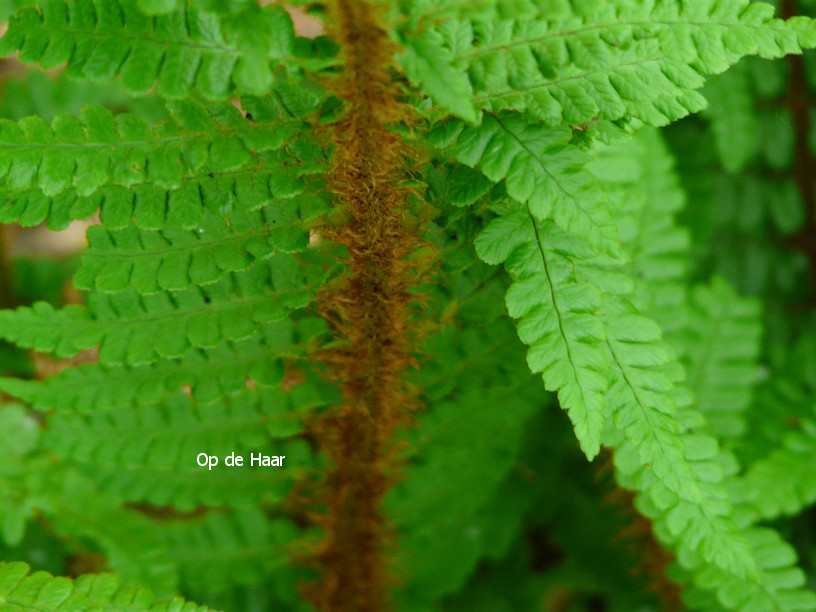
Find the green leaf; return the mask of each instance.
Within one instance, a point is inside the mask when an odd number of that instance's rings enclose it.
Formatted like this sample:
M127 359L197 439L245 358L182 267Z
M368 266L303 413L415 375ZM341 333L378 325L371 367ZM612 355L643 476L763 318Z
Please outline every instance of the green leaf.
M416 82L422 82L432 99L455 115L470 123L476 123L478 116L476 110L470 100L472 93L471 87L462 72L451 66L450 54L440 43L440 37L435 35L431 30L410 43L401 57L401 61L409 78Z
M103 490L133 502L141 502L161 506L170 505L182 511L192 510L198 506L240 506L261 501L278 502L288 493L292 485L311 461L311 453L303 441L292 438L302 429L301 418L305 409L314 409L320 402L297 406L296 400L304 390L289 395L278 389L267 387L257 390L243 390L206 403L196 402L180 391L157 403L140 405L139 410L104 411L94 410L60 414L49 420L49 429L43 440L43 445L77 466ZM284 469L274 470L250 465L251 452L286 456ZM218 457L220 463L211 470L199 466L195 460L200 451ZM225 458L232 452L244 457L244 467L232 469L224 464ZM148 481L152 483L148 489L143 486Z
M238 170L249 165L255 154L279 149L300 131L300 126L285 115L261 122L246 120L235 108L218 105L206 109L191 100L183 103L169 106L177 121L148 126L141 118L127 114L116 116L102 106L86 106L78 117L58 115L49 126L39 119L27 118L17 123L0 119L0 177L5 177L11 190L26 190L36 186L47 196L53 196L73 187L79 196L89 196L105 185L133 187L146 182L158 188L173 189L182 186L182 180L203 170L225 172Z
M277 253L293 253L306 250L309 239L308 223L301 215L315 214L307 208L299 208L296 201L282 199L256 211L236 212L226 218L205 209L195 230L169 228L161 231L140 230L133 226L118 230L108 230L98 225L88 229L88 247L83 253L81 265L74 278L74 285L81 289L115 292L130 288L144 294L156 293L162 290L180 290L195 285L206 285L220 280L225 273L247 270L255 261L267 259Z
M178 9L180 2L179 0L139 0L138 4L141 11L148 15L160 15L170 13Z
M295 325L287 319L265 324L249 338L224 342L214 347L191 351L182 357L165 359L157 363L138 365L88 363L67 369L42 381L0 378L0 388L44 411L55 409L60 412L83 412L91 406L100 411L116 410L127 412L135 406L156 403L189 384L192 396L197 402L208 403L222 396L239 391L248 385L275 386L280 384L284 376L284 359L303 359L305 344L326 331L321 320L303 318Z
M636 448L642 463L648 465L667 488L682 498L694 503L700 502L701 496L695 476L686 461L684 446L676 416L671 376L668 372L670 361L668 353L660 343L661 331L650 319L634 313L634 309L623 306L616 311L608 307L604 317L607 334L607 342L613 367L607 400L614 415L616 426L621 429Z
M45 572L29 573L31 568L24 563L12 563L0 562L0 605L13 610L27 609L48 610L70 610L107 608L125 611L166 612L177 610L187 612L205 612L211 609L176 598L167 601L159 600L147 589L121 586L118 578L111 574L86 574L74 580L52 576Z
M598 189L593 178L584 168L588 160L587 156L568 144L571 134L567 129L527 124L520 114L504 113L496 116L487 115L481 126L463 129L451 151L457 159L468 166L479 168L483 174L495 182L505 181L508 194L517 201L527 204L530 212L538 222L551 218L560 228L584 240L600 251L614 255L619 254L620 246L616 229L610 217L603 193Z
M158 82L157 94L171 98L182 98L197 90L210 99L224 99L236 94L265 94L270 86L273 57L276 66L282 65L291 75L298 74L299 67L293 55L277 43L274 56L270 54L270 39L291 36L291 24L279 18L280 9L271 7L259 10L255 20L239 22L238 28L232 19L174 0L91 0L65 3L60 1L43 0L35 7L24 7L10 19L8 29L0 43L0 55L10 55L19 50L23 63L38 63L44 68L51 68L67 62L66 72L71 76L104 82L119 77L126 90L136 94L145 94Z
M708 286L697 286L691 296L685 343L689 348L686 352L689 385L697 398L697 406L706 416L709 430L720 438L735 438L745 434L746 426L742 415L752 398L752 388L759 378L759 359L762 330L760 305L757 300L739 297L723 279L716 279Z
M237 340L251 336L259 325L282 319L292 310L306 306L313 299L315 286L305 277L297 260L290 254L277 254L254 264L245 271L231 273L216 283L175 292L163 292L142 296L131 290L110 294L92 293L88 307L70 306L58 311L46 303L0 312L0 336L21 346L68 357L100 343L100 360L105 363L147 364L163 357L180 357L195 347L211 347L226 339ZM156 338L166 339L157 343Z
M530 346L527 360L531 371L542 373L547 390L558 391L559 401L572 420L581 447L590 460L599 452L601 431L606 413L604 397L607 387L606 373L608 366L603 325L597 313L601 305L601 295L593 287L579 283L574 274L570 256L581 252L581 246L549 222L538 221L528 212L513 210L491 222L477 241L477 251L489 264L504 260L508 271L515 280L507 292L506 303L510 316L519 319L518 330L521 340Z
M411 55L403 58L408 77L433 97L442 110L461 116L463 105L494 113L503 110L523 111L532 119L554 124L587 125L599 119L613 121L634 117L650 125L665 125L704 108L706 102L698 92L704 81L701 75L720 73L746 55L774 58L816 45L816 30L811 19L797 16L785 22L773 18L771 5L742 0L725 4L716 0L701 0L692 4L669 1L644 5L622 1L604 2L589 0L578 5L561 4L543 7L530 2L500 14L463 5L452 6L446 11L410 12L400 31L408 48L423 46L433 49L433 59L419 68ZM464 82L456 81L457 98L440 96L449 71L465 76ZM459 97L464 90L472 92L469 101Z

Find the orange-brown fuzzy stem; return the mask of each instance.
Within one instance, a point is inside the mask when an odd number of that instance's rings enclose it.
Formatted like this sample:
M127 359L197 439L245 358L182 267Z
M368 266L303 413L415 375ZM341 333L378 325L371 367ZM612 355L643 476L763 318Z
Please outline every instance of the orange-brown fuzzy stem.
M318 559L322 577L310 592L317 609L337 611L376 611L387 605L390 580L386 551L389 531L381 510L381 501L393 480L394 432L399 423L405 420L413 401L403 375L411 362L412 343L409 322L410 288L417 283L417 276L408 256L419 243L406 224L408 191L404 185L409 148L392 125L407 122L406 108L399 102L389 69L394 50L378 19L377 7L360 0L337 0L333 6L335 37L340 44L345 70L334 91L345 104L344 113L331 130L334 149L328 184L338 206L345 208L348 221L327 236L347 247L347 273L341 284L321 295L321 310L343 341L340 348L330 351L325 360L342 387L344 403L319 425L319 435L332 463L325 483L327 511L322 520L326 535Z

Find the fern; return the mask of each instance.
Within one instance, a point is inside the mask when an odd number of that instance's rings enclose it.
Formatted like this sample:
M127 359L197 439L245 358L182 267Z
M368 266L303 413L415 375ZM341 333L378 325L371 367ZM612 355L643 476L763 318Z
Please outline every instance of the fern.
M596 312L601 304L600 294L589 287L581 287L571 273L570 260L545 243L545 237L558 240L559 236L552 226L537 222L529 211L511 210L492 223L478 239L476 252L488 263L507 262L508 271L517 279L507 292L507 303L509 315L519 319L519 337L532 347L528 354L528 364L533 372L542 372L548 389L559 391L559 400L570 415L583 450L589 458L597 455L604 418L603 395L607 386L605 375L607 364L604 349L604 329ZM569 249L569 240L562 240L561 249Z
M632 308L620 303L616 309L604 314L605 325L609 332L607 343L613 372L607 400L615 416L616 424L638 449L641 461L652 468L668 489L678 494L681 499L699 503L701 495L696 477L687 463L684 445L676 419L676 409L671 392L673 388L669 356L660 342L660 330L652 321L634 313Z
M816 46L815 25L786 0L780 19L761 1L410 0L272 4L241 0L35 0L0 4L0 16L9 15L0 54L50 71L11 78L0 104L0 223L20 226L0 236L0 512L0 558L25 562L0 565L0 608L200 610L174 594L226 610L587 609L816 610L810 580L807 514L816 497L807 466L813 458L814 346L812 297L816 256L811 241L816 207L808 90L813 84L800 58L768 62ZM37 251L42 227L86 234L82 252L58 261ZM283 467L253 466L247 459L257 453L287 457ZM233 452L245 465L225 464Z
M72 610L91 609L146 610L158 612L173 610L194 611L205 611L210 608L185 602L179 598L166 602L158 601L150 592L143 589L133 589L120 586L117 579L110 575L86 575L73 582L64 578L56 578L44 572L36 572L29 575L30 568L24 563L3 563L0 567L1 603L10 610L34 609L43 610Z
M214 284L200 288L193 288L172 294L165 292L142 297L131 290L109 295L94 294L96 298L88 307L70 306L58 312L45 303L4 313L6 331L3 336L19 345L65 357L100 344L100 359L105 363L147 364L162 357L180 357L193 348L213 347L225 339L238 340L251 336L256 325L281 320L290 309L302 307L310 302L313 295L294 258L281 255L256 265L245 272L235 273ZM153 346L155 331L163 326L161 345Z
M494 183L506 179L507 193L516 200L527 204L531 215L540 220L550 218L562 229L587 240L592 246L613 254L617 251L617 237L614 226L603 204L602 195L597 191L590 175L581 171L587 159L572 148L566 146L572 134L568 129L551 129L541 126L527 126L519 115L504 114L495 116L488 116L479 128L462 129L451 152L460 162L472 167L477 167Z
M740 300L725 283L715 281L711 287L697 287L693 294L691 309L687 327L694 338L687 343L695 348L688 355L690 385L695 393L699 408L706 416L710 429L720 438L741 436L744 432L745 426L738 414L745 409L751 398L751 386L758 377L756 362L761 331L758 304L754 301Z
M423 85L440 105L467 120L475 120L477 109L526 111L533 118L578 125L600 118L611 120L634 117L652 125L664 125L704 108L705 102L697 91L703 84L702 75L720 73L746 54L775 58L813 44L813 31L807 20L795 19L786 23L772 17L772 8L768 4L741 2L726 4L708 1L696 3L665 2L635 7L624 1L585 3L576 8L564 2L562 10L549 11L548 3L530 3L529 16L515 19L457 19L455 14L436 25L420 23L406 31L405 71L412 80Z
M184 385L190 385L193 398L204 402L244 389L247 379L258 385L271 386L279 385L284 377L285 359L303 359L306 343L314 340L323 330L319 321L305 319L295 327L288 320L267 324L256 335L239 341L222 343L210 349L190 351L183 359L162 360L161 364L136 365L91 363L67 369L41 383L7 378L0 383L6 392L21 398L42 410L53 408L68 411L83 411L88 405L104 411L158 401L167 394L180 389Z
M766 456L752 464L742 477L733 482L733 495L740 504L745 520L751 522L772 520L784 515L796 514L816 500L816 484L811 473L799 466L811 464L816 448L814 444L814 423L809 420L802 423L801 430L787 433L779 446Z
M616 223L624 251L629 255L628 272L634 282L634 293L629 297L641 312L654 319L665 333L672 333L683 327L686 316L686 277L689 267L686 259L690 240L687 229L677 225L676 214L683 210L686 197L673 171L674 161L657 130L640 130L633 139L612 147L602 147L587 166L606 193L610 204L614 206Z
M296 123L278 122L249 123L233 106L225 105L213 108L210 115L200 104L179 101L168 106L176 121L161 124L153 129L137 116L124 114L115 118L108 110L97 106L87 106L78 117L57 115L50 126L35 116L16 123L6 121L0 128L3 153L0 157L3 177L14 190L37 185L46 197L58 194L68 187L75 187L77 195L87 196L106 184L130 186L145 182L166 188L179 188L183 177L199 170L206 164L211 172L229 172L242 168L252 161L252 153L278 149L299 130Z
M704 113L711 124L720 160L728 171L737 172L743 169L748 162L756 153L759 129L759 118L753 108L752 86L748 65L742 61L739 65L708 82L704 89L704 96L715 101Z
M246 211L255 210L274 199L298 198L306 209L314 208L319 199L300 197L305 187L304 181L293 175L283 160L277 164L275 159L261 154L259 158L266 168L248 167L237 171L211 172L205 168L182 182L183 189L170 191L147 184L134 185L129 189L116 186L103 187L90 196L78 196L74 190L67 190L54 197L45 196L39 189L8 190L6 195L9 206L0 212L5 221L18 223L24 227L35 226L46 220L50 229L58 230L65 229L71 221L89 219L99 210L101 222L110 229L123 230L133 223L140 229L155 230L170 226L192 229L208 211L224 207L233 208L239 200ZM304 168L304 174L309 174L309 169Z
M268 520L259 510L244 509L231 516L211 515L196 521L182 523L171 526L165 535L169 549L180 564L182 577L187 583L215 591L230 583L251 584L263 578L265 572L286 562L286 547L297 534L295 526L286 519Z
M263 11L255 33L248 29L248 25L219 19L217 15L176 3L161 7L162 17L149 17L138 10L135 0L100 0L89 3L44 0L36 6L21 10L9 22L9 28L0 45L0 54L9 55L19 50L21 61L50 68L67 61L68 75L105 82L120 77L127 91L145 94L156 82L159 95L177 99L197 90L209 98L224 99L236 91L245 94L263 94L272 81L274 70L279 67L295 72L297 65L294 47L294 32L288 15L282 9ZM258 30L267 36L258 36Z
M42 445L69 459L98 483L101 489L114 493L129 501L150 503L159 506L171 504L183 510L192 509L199 505L226 506L256 502L261 497L276 500L282 499L297 476L301 465L309 462L309 451L299 441L287 439L301 431L298 412L319 405L319 399L301 395L298 407L287 405L295 400L270 390L261 395L247 392L230 396L202 405L196 405L184 394L172 396L159 405L143 405L137 415L127 412L101 412L88 415L73 413L52 420ZM205 448L212 454L223 458L234 452L245 455L249 463L249 450L264 449L271 442L277 455L286 455L288 469L285 473L261 469L230 470L222 464L206 474L188 459ZM86 442L89 436L97 440L91 444Z
M257 261L261 261L280 253L294 253L306 250L309 239L306 217L321 214L320 208L305 206L300 211L297 202L278 201L259 210L231 215L227 218L208 212L203 212L196 231L172 228L162 231L140 230L133 225L121 230L107 230L98 225L88 232L88 248L83 255L82 263L74 278L75 287L82 289L115 292L130 288L142 294L156 293L162 290L181 290L193 285L206 285L217 282L227 273L246 271Z

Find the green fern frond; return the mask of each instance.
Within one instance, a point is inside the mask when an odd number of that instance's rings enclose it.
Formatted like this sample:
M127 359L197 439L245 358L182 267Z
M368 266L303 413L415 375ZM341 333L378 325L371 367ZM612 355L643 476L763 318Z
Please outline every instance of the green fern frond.
M653 319L665 333L670 334L683 327L686 314L686 276L688 269L687 259L690 240L688 231L678 225L675 215L684 208L686 197L674 171L673 157L656 129L645 128L638 131L632 139L612 147L599 147L588 167L608 196L624 250L630 259L626 268L634 283L634 293L629 297L641 313Z
M421 86L444 109L472 122L480 111L516 110L526 112L532 119L580 125L600 118L612 121L633 116L650 125L664 125L704 108L706 102L697 91L703 84L703 75L720 73L746 55L774 58L816 44L816 33L810 19L798 17L785 22L773 18L771 5L743 0L726 4L712 0L690 3L671 1L638 5L623 0L562 4L561 11L543 5L537 13L513 19L483 18L445 18L414 23L403 36L407 48L402 62L410 79Z
M802 422L798 430L787 433L777 448L772 451L765 457L753 463L744 474L734 480L732 484L732 497L739 506L745 521L750 523L773 520L783 516L796 514L816 501L816 476L812 468L816 459L816 424L810 418Z
M178 189L167 189L145 182L123 187L114 185L102 186L91 195L81 196L73 186L54 196L46 196L39 188L13 189L6 183L0 184L0 195L4 203L0 208L0 221L30 227L46 222L49 229L62 231L71 221L91 219L99 211L99 221L109 229L120 230L132 225L145 230L157 230L167 227L196 228L204 215L236 210L245 211L256 210L275 200L293 199L293 207L320 209L326 207L321 198L305 194L310 175L315 173L316 165L302 156L298 164L275 152L259 153L250 165L231 171L212 171L206 166L182 179Z
M88 196L104 185L134 186L146 182L166 190L182 187L182 179L193 175L206 166L209 172L225 173L245 168L252 162L259 163L253 156L259 152L279 149L302 129L284 113L275 121L248 121L233 105L221 104L208 108L190 100L167 103L174 120L151 126L136 115L122 114L115 116L102 106L88 106L76 117L68 114L58 115L49 125L36 116L17 121L0 120L0 176L15 190L27 189L35 185L47 196L54 196L73 186L78 196Z
M164 292L141 296L131 290L113 294L91 293L88 307L72 305L58 311L45 302L0 313L0 336L20 346L67 357L100 344L99 358L102 363L126 363L134 365L152 362L162 357L180 357L195 347L203 348L215 346L225 339L236 340L252 336L258 325L282 319L292 310L305 307L313 298L320 279L306 279L297 258L288 254L278 254L254 264L246 271L228 274L216 283L175 292Z
M744 61L726 72L707 81L702 93L711 102L702 115L710 122L720 162L727 171L733 173L741 171L757 152L761 118L754 107L753 93L749 65Z
M41 512L48 517L57 532L74 543L94 542L107 557L110 569L126 583L143 586L163 597L177 593L180 588L177 563L168 552L166 545L155 528L155 523L147 516L123 505L120 498L102 493L91 481L64 462L58 462L53 455L47 455L49 467L40 473L41 482L37 497L42 505Z
M800 611L816 609L816 594L805 589L805 575L796 565L796 551L773 530L764 528L752 528L745 531L750 547L750 553L757 561L759 569L759 579L756 583L708 569L697 569L694 578L697 584L684 593L684 601L695 610L733 610L758 612L767 610ZM688 560L689 565L693 565L694 561Z
M227 217L204 210L196 230L169 228L160 231L140 230L133 226L120 230L108 230L100 226L90 227L87 233L88 247L83 253L81 265L73 279L74 286L80 289L113 292L131 288L140 293L147 294L165 290L182 290L194 285L206 285L220 280L226 273L244 271L257 261L264 260L278 253L294 253L304 251L309 243L309 217L318 216L327 209L320 207L320 201L311 201L319 206L299 205L297 200L275 200L272 204L256 211L234 213Z
M303 415L323 402L318 393L285 394L277 388L259 388L255 390L244 390L205 404L196 403L182 393L173 394L157 404L140 406L138 411L93 411L89 413L61 413L51 418L43 445L78 466L105 491L118 495L129 501L150 503L158 506L171 505L183 510L195 508L199 504L210 506L243 505L265 499L278 502L287 493L293 481L309 461L309 453L302 441L287 439L301 432ZM250 466L250 453L254 451L286 456L284 470ZM219 458L219 465L210 470L197 465L197 456L202 450ZM234 469L224 465L225 458L232 452L245 457L244 468Z
M640 315L623 300L614 301L607 298L603 313L611 365L610 388L605 398L616 425L636 448L641 460L668 489L689 502L700 503L701 495L697 478L686 460L684 446L677 421L669 354L661 342L661 331L653 321Z
M237 92L243 94L261 94L267 91L273 80L273 73L280 70L289 75L295 75L299 68L294 46L295 37L291 19L281 7L272 7L260 12L253 24L220 18L217 14L176 3L179 8L168 12L168 2L161 2L164 15L153 17L143 14L134 0L42 0L36 6L23 8L9 20L8 30L0 43L0 55L10 55L18 51L21 62L39 64L44 68L51 68L67 62L66 72L70 76L103 82L119 78L127 91L138 94L146 93L157 83L156 92L163 97L176 98L198 91L208 98L225 99Z
M116 576L109 574L86 574L74 580L52 576L46 572L30 573L30 567L24 563L1 563L0 565L0 604L6 610L24 610L33 609L45 612L92 610L109 610L149 612L205 612L211 609L178 598L168 601L159 601L149 590L122 586Z
M528 353L528 363L532 372L542 372L547 390L558 391L560 403L572 420L581 447L590 459L599 452L601 431L606 413L603 395L607 389L606 371L608 366L603 325L598 315L602 302L601 294L591 286L578 283L575 277L572 260L576 253L586 252L582 245L549 222L539 221L520 205L513 205L488 225L476 241L476 250L481 260L491 264L503 263L515 281L508 291L506 301L509 314L518 320L519 337L531 347Z
M233 509L229 514L212 512L197 520L178 521L168 526L163 534L168 549L179 564L183 581L188 587L201 592L218 592L230 584L252 584L263 580L270 570L280 568L288 563L289 548L300 534L298 528L287 518L269 518L258 508Z
M17 406L6 404L0 410L0 418L5 426L17 425L16 430L6 429L0 447L5 458L0 473L4 484L0 497L1 536L11 545L18 545L30 532L28 525L36 517L48 516L49 522L67 542L94 541L108 557L110 568L127 583L145 586L162 596L178 592L178 577L174 563L166 552L150 521L137 513L122 507L121 500L101 494L65 462L42 450L37 442L41 437L32 417Z
M688 348L685 354L689 385L695 396L697 408L704 414L710 431L720 439L739 437L747 428L742 415L751 400L752 386L758 381L758 362L762 330L760 306L757 300L739 297L723 279L716 279L708 286L697 286L691 295L686 332L689 336L685 344Z
M255 385L274 386L280 384L284 376L284 359L303 359L306 345L326 330L320 319L301 319L294 325L288 318L260 326L252 337L234 341L226 341L212 348L192 350L179 359L164 359L160 363L139 365L89 363L69 368L42 381L33 381L14 378L0 378L0 389L29 403L39 410L55 409L60 412L84 412L92 408L99 411L120 410L155 402L189 384L195 401L206 402L246 387L248 381Z
M637 508L653 520L657 535L680 555L681 563L690 554L703 566L750 581L757 576L757 562L750 558L748 543L739 528L725 486L724 460L715 438L700 433L705 423L684 380L685 376L671 344L683 344L689 337L676 333L684 328L685 296L684 261L688 237L675 228L671 214L684 203L672 171L672 165L665 148L653 131L638 132L635 140L610 148L605 146L590 168L610 194L611 202L621 210L615 214L630 261L617 267L631 273L635 292L621 297L607 292L604 299L606 337L612 358L611 385L608 400L618 411L615 430L607 429L604 441L615 448L615 460L621 485L640 491ZM663 317L672 333L671 343L661 338L661 329L626 302L631 298L641 312ZM642 245L655 245L654 252ZM605 271L607 277L615 268ZM670 314L681 314L672 320Z
M504 113L497 115L487 114L481 126L453 128L458 132L455 143L449 152L465 165L478 169L493 182L505 181L507 193L517 201L527 204L531 215L540 222L550 218L562 229L586 240L590 245L608 253L615 254L619 252L619 240L602 193L597 187L591 174L583 168L589 158L574 147L567 146L572 134L567 128L553 128L527 123L521 115L513 113Z
M758 572L756 562L750 553L747 541L734 520L732 507L722 483L723 477L722 467L718 461L719 448L714 438L689 432L681 426L681 441L684 447L685 459L691 469L700 490L700 500L696 502L683 500L654 478L651 467L641 463L637 448L629 442L616 441L622 434L609 441L615 446L615 463L622 486L642 491L637 500L637 509L651 519L656 535L667 545L677 550L681 562L686 558L701 559L697 562L712 571L721 571L739 580L749 583L757 581Z

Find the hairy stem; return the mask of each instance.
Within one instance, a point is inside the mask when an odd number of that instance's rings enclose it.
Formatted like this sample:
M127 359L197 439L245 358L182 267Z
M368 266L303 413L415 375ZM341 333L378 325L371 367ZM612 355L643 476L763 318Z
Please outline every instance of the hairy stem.
M321 295L321 309L344 342L325 358L342 389L345 403L322 422L320 436L333 465L326 481L327 512L323 518L326 538L318 559L323 575L311 593L318 610L355 611L379 610L387 605L390 580L386 551L389 532L380 505L393 479L394 431L410 409L412 398L403 376L412 359L409 320L410 287L418 281L407 256L418 246L415 236L405 225L407 192L403 185L410 148L390 126L407 120L406 111L399 102L389 68L394 49L377 19L377 7L361 0L338 0L333 4L335 35L341 46L345 70L334 91L345 104L345 113L333 127L334 154L328 183L336 201L348 214L348 222L328 236L347 247L348 273L340 286Z

